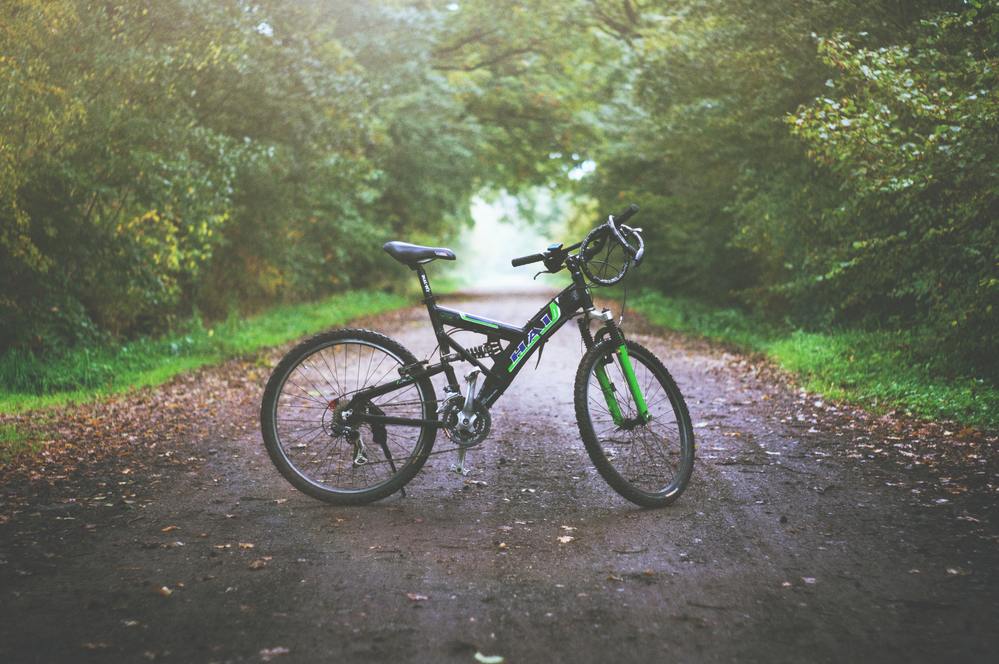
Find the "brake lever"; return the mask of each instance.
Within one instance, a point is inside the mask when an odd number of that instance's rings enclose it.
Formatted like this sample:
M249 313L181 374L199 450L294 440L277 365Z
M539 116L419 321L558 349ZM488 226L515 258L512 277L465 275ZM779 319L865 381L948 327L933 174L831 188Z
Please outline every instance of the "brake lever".
M532 280L536 280L538 276L542 275L543 274L555 274L560 271L561 271L561 267L559 270L554 271L548 270L540 271L535 274Z

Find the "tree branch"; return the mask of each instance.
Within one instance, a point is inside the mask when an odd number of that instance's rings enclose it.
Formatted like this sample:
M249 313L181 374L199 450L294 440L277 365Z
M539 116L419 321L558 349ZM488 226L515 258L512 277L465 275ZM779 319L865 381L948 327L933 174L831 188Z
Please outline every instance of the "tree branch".
M455 52L467 45L483 39L498 32L498 27L487 31L477 30L472 34L468 35L452 44L434 49L431 54L435 57L441 57Z
M498 64L504 60L520 55L531 53L537 53L536 47L532 43L530 46L508 50L499 54L470 65L435 65L434 68L443 71L464 71L468 72L492 66Z

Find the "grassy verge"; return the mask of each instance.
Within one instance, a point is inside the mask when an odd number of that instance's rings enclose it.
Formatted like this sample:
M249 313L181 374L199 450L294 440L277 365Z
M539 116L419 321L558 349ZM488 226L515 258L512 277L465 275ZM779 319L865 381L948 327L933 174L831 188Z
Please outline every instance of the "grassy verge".
M14 424L0 424L0 467L21 454L37 452L40 448L39 443L28 435L19 430Z
M762 353L785 369L799 376L803 387L831 398L852 402L877 410L899 407L916 415L931 419L947 419L990 430L999 429L999 389L984 380L956 375L930 337L913 330L889 331L866 331L850 330L811 332L781 328L755 319L738 310L714 308L692 300L666 297L651 290L641 294L627 303L654 324L733 345L738 349Z
M411 301L403 296L378 292L357 291L337 295L318 302L278 307L256 316L244 318L233 316L218 325L207 327L198 320L191 321L184 333L158 339L143 339L114 347L77 349L59 356L42 358L26 353L11 352L0 358L0 413L11 413L90 400L140 387L162 384L182 372L280 344L332 326L341 325L354 318L406 306ZM17 444L17 432L11 426L0 430L0 454Z

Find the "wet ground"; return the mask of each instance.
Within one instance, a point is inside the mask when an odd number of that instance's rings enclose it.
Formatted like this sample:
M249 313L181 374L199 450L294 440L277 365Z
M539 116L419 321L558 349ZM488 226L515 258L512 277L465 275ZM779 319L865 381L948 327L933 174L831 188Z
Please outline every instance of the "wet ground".
M204 408L212 426L179 439L146 466L110 464L98 495L73 500L57 492L21 503L0 530L0 662L106 661L230 662L474 662L477 653L511 662L920 661L991 661L999 644L999 596L994 464L980 466L981 491L959 495L933 491L951 481L862 451L889 435L861 426L848 410L798 392L775 371L709 345L670 335L656 336L632 322L628 334L659 354L686 396L697 436L698 458L689 490L671 507L652 511L637 508L615 494L595 472L577 435L571 388L581 349L577 331L567 324L547 346L538 371L529 366L492 410L492 435L468 456L473 472L463 478L447 472L454 455L434 455L401 498L398 494L371 506L341 509L312 500L285 484L266 456L256 424L260 394L274 356L226 365L187 379L238 387L237 396ZM367 322L423 357L435 346L423 312L417 309ZM534 293L448 303L452 306L508 321L526 321L547 299Z

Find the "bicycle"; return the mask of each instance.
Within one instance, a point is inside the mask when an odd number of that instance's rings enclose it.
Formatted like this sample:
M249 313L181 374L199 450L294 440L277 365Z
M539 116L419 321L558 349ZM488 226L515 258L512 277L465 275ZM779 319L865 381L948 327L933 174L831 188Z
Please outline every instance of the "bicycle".
M393 339L368 329L340 329L321 333L297 345L278 363L266 386L261 407L262 434L270 457L283 476L295 487L313 497L339 505L370 503L401 491L428 460L440 428L456 446L442 452L458 451L453 470L465 474L465 453L485 440L491 427L490 410L534 354L568 321L575 317L586 349L574 381L574 406L581 439L598 472L617 493L640 506L659 507L673 503L687 487L693 468L694 436L686 404L673 378L653 352L626 338L608 310L596 312L589 287L615 284L643 260L645 249L641 230L623 224L639 210L635 205L597 226L582 241L567 247L553 243L543 252L511 260L512 267L542 262L548 274L568 269L572 283L547 303L522 327L438 305L423 266L436 259L456 260L451 249L388 241L382 249L417 274L440 353L436 363L419 359ZM484 334L486 342L468 349L450 336L460 330ZM471 364L462 395L453 363ZM447 381L439 403L430 378L443 373ZM590 332L593 320L600 322L596 334Z

